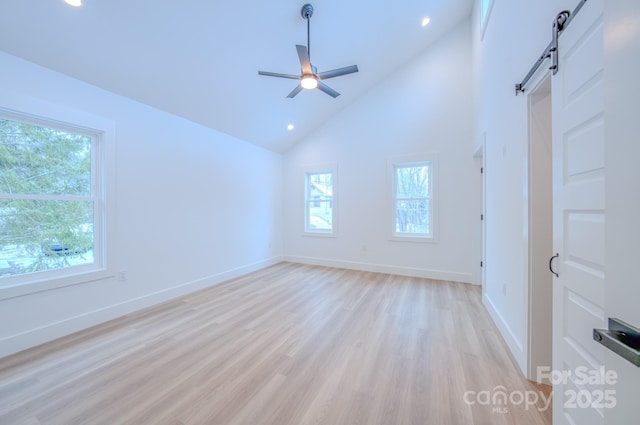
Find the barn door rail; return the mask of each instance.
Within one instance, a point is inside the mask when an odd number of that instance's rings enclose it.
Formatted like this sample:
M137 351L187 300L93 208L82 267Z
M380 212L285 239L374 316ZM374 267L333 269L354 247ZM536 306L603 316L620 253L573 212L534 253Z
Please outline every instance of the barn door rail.
M554 20L552 26L552 40L524 78L521 83L515 85L515 92L516 96L520 93L524 93L526 85L546 59L551 59L551 65L549 69L552 70L554 75L558 72L558 40L559 36L569 24L571 21L588 0L581 0L572 13L566 10L559 13Z

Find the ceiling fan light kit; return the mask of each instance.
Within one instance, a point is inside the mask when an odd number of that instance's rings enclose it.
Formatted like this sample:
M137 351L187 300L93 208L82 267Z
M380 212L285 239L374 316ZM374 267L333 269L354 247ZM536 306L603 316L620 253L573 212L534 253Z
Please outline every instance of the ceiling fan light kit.
M312 75L307 75L302 77L300 84L303 88L309 90L314 89L318 87L318 82L314 76Z
M334 98L341 96L338 92L326 85L322 80L350 74L358 72L357 65L346 67L318 73L316 67L312 65L310 58L310 19L313 15L314 10L312 4L305 4L301 10L301 15L307 22L307 46L300 45L296 45L298 56L301 66L301 75L286 74L263 71L258 71L259 75L281 78L294 79L300 80L295 89L286 97L293 98L303 89L312 90L317 88Z

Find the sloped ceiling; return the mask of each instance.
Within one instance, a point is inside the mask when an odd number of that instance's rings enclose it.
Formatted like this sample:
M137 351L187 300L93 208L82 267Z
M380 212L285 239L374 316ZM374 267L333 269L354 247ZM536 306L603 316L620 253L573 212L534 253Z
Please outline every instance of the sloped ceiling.
M285 98L297 81L259 76L257 70L298 74L300 67L295 48L295 44L307 45L306 22L299 13L305 1L275 0L216 1L212 0L85 0L81 8L70 7L61 0L3 0L0 12L0 50L157 108L199 123L276 152L283 152L335 115L348 104L470 15L473 0L401 0L393 2L353 0L310 0L315 10L311 22L311 60L320 71L358 64L359 73L328 80L328 84L342 94L336 100L319 91L303 91L294 99ZM431 23L423 28L420 23L424 16L431 17ZM293 131L286 130L289 123L296 127Z

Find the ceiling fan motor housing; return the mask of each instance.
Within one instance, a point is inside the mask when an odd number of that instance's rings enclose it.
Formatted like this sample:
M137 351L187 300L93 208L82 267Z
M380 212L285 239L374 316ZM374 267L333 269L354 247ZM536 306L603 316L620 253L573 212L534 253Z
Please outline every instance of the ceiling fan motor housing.
M313 13L314 10L312 5L310 4L306 4L302 6L301 12L301 16L305 19L309 19L312 17Z

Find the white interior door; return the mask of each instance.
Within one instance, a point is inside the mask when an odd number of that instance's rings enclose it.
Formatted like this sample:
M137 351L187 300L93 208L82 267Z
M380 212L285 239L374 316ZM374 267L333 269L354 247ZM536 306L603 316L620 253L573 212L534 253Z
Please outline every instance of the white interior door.
M554 252L559 254L552 264L559 277L554 277L553 300L553 385L554 392L553 415L554 424L594 425L604 423L605 400L595 404L593 398L602 388L584 379L582 374L600 370L604 364L605 348L592 339L593 328L606 328L604 305L605 274L605 186L604 87L603 0L589 0L562 33L559 43L559 71L552 80L553 137L553 240Z

